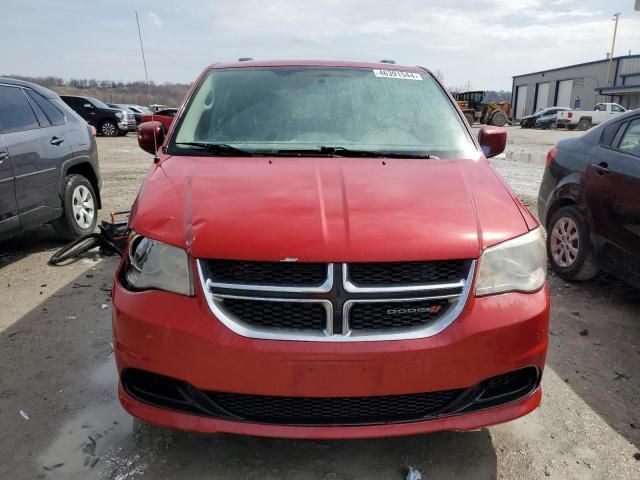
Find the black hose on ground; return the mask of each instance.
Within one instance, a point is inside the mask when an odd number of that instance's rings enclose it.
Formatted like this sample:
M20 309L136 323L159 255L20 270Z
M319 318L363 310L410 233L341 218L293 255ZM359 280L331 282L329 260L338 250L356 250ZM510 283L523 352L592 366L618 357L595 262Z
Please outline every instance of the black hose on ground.
M99 232L90 233L79 238L66 245L56 252L49 260L49 264L54 266L77 257L94 248L99 247L103 252L114 253L123 257L128 232L127 221L116 222L112 213L112 223L103 221L99 228ZM129 212L116 212L119 214Z

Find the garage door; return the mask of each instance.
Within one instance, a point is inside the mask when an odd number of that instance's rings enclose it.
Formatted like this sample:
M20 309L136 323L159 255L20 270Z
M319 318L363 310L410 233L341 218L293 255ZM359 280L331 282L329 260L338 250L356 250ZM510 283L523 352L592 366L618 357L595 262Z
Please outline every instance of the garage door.
M538 83L537 96L535 110L538 110L542 108L546 108L548 106L549 88L549 83Z
M555 106L564 107L571 107L571 99L573 84L573 80L565 80L559 82L558 87L557 97Z
M525 116L526 101L527 93L527 86L517 86L516 107L516 118L519 119Z

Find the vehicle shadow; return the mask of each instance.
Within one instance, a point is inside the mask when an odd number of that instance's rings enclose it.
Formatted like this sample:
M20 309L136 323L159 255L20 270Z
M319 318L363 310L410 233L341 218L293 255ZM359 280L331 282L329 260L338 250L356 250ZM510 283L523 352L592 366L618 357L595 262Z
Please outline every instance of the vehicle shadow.
M568 283L553 275L549 278L552 298L552 309L550 325L550 345L547 363L567 384L586 403L619 434L640 449L640 375L637 370L640 360L640 291L608 275L601 275L592 281L581 283Z
M111 345L111 309L107 307L109 293L102 288L110 283L118 259L112 256L91 264L88 270L76 275L20 318L12 319L2 312L7 328L0 332L0 364L6 366L0 378L0 423L4 426L0 439L0 478L27 479L44 475L51 480L137 478L138 473L155 480L180 478L306 479L404 478L408 466L420 469L424 478L434 479L443 478L496 479L496 454L489 431L451 432L400 438L330 442L287 440L222 435L204 436L149 427L134 427L134 420L122 410L116 397L117 380ZM44 275L59 275L59 269L44 269ZM92 288L74 288L80 282Z
M51 255L58 249L65 245L66 241L60 239L52 227L48 225L44 225L28 231L6 240L0 241L0 269L10 265L20 260L33 253L46 251L50 251Z

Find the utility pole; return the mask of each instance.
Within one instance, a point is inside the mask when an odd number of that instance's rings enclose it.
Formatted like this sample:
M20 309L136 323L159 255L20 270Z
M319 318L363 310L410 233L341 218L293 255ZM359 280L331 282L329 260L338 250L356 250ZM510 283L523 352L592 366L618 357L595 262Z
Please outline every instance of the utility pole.
M607 86L611 85L611 75L613 58L617 32L619 17L622 14L618 12L614 14L614 18L613 19L615 22L613 37L611 51L609 57L609 61L607 77Z

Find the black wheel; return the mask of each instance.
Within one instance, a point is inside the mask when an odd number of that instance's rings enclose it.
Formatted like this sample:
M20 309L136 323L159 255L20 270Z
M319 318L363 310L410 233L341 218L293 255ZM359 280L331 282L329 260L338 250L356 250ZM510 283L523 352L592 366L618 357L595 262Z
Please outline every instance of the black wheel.
M577 128L582 131L587 130L592 127L592 123L590 119L580 119L580 120L577 125Z
M562 207L555 212L550 219L547 231L547 248L548 258L552 269L561 277L568 280L588 280L596 276L599 271L594 257L593 250L589 237L588 226L581 213L575 205Z
M490 122L491 125L502 127L503 126L507 123L508 119L507 115L503 112L501 111L497 111L492 114Z
M63 194L63 215L52 224L61 237L67 239L71 240L90 233L94 232L97 222L97 204L96 195L93 187L89 181L82 175L73 174L66 177L65 182L65 188Z
M464 115L469 125L471 126L473 125L475 121L475 117L473 114L469 113L465 113Z
M100 127L100 132L103 136L110 137L114 137L118 135L119 130L117 125L115 121L109 120L105 120Z

